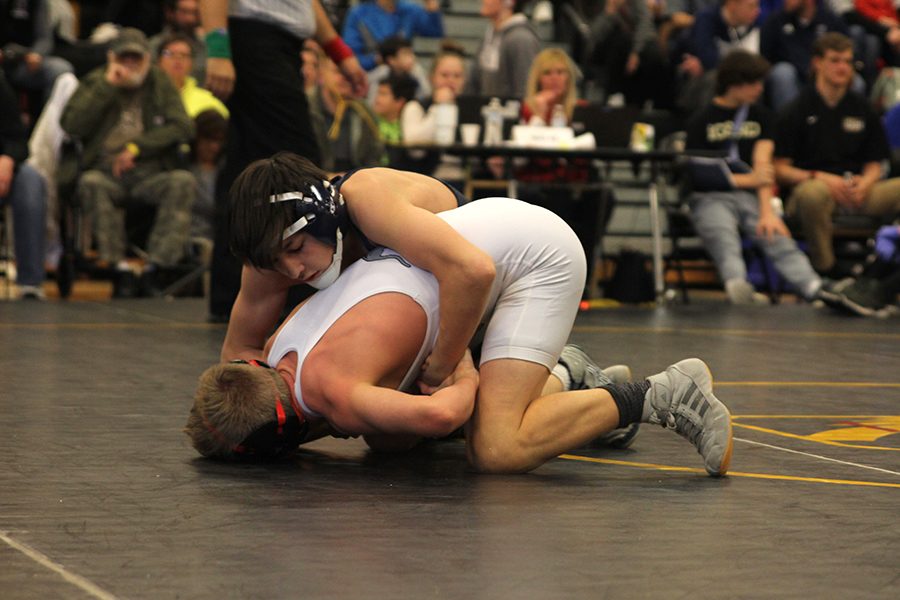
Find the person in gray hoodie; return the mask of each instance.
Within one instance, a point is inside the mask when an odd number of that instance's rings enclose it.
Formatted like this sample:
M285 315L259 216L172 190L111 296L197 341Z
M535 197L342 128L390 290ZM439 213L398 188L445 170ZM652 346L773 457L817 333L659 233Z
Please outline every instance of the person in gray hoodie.
M531 64L541 48L541 42L537 34L521 10L525 0L482 0L480 14L491 20L473 63L472 74L466 91L471 94L521 99L524 95L528 75Z

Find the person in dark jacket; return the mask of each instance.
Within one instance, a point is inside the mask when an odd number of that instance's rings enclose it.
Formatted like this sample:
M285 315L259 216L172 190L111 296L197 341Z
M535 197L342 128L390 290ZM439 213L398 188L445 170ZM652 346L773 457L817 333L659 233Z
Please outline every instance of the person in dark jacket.
M192 174L180 166L182 152L193 136L193 127L179 94L166 74L151 64L148 41L138 29L125 28L108 52L108 64L88 74L80 84L64 109L60 124L67 133L82 142L81 173L73 163L79 157L68 155L60 166L60 185L77 176L77 194L79 202L93 223L100 259L116 271L114 294L118 296L156 295L157 269L173 267L182 259L188 240L196 185ZM147 260L138 282L125 260L126 236L123 208L135 204L156 205L156 217L148 239Z

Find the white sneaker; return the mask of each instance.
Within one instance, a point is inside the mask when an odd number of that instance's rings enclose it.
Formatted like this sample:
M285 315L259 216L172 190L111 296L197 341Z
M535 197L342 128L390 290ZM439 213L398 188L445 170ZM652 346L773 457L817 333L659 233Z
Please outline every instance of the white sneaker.
M35 300L42 301L46 300L46 296L41 286L20 285L18 288L18 297L22 300Z
M756 292L752 285L747 280L734 278L725 282L725 290L731 303L737 305L761 305L770 304L769 298L763 294Z

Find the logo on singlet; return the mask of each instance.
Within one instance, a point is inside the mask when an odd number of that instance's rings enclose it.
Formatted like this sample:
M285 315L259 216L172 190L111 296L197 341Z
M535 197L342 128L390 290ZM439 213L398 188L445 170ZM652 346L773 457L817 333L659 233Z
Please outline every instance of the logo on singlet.
M407 268L411 268L413 266L401 256L391 249L381 247L373 249L362 259L369 262L373 262L381 260L395 259Z

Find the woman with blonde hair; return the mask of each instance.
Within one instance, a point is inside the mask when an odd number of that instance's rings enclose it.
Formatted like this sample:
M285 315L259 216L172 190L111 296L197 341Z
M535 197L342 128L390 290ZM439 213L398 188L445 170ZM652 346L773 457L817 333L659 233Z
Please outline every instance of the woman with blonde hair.
M584 159L535 158L516 170L516 179L520 181L519 199L547 208L561 217L572 226L582 243L588 264L588 278L584 297L591 296L593 280L594 250L601 240L615 203L612 191L587 187L579 190L574 186L559 186L560 181L580 185L589 181L589 163ZM536 56L530 68L521 115L521 122L528 125L571 125L575 106L587 103L578 98L575 83L579 74L576 66L566 52L558 48L546 48Z
M522 120L528 125L551 125L554 107L560 105L563 109L567 126L571 121L574 107L578 101L575 83L578 73L576 66L566 52L558 48L547 48L539 53L532 64L526 86L526 93L522 111Z

